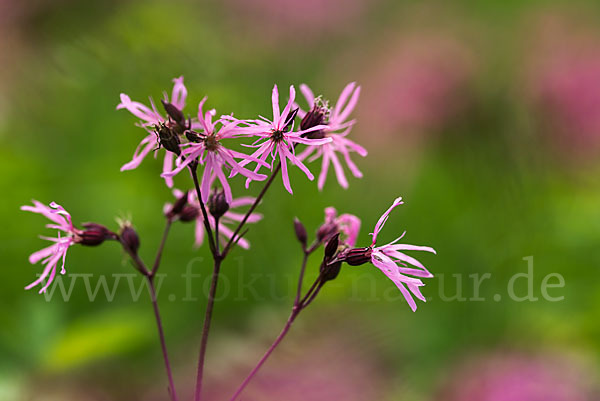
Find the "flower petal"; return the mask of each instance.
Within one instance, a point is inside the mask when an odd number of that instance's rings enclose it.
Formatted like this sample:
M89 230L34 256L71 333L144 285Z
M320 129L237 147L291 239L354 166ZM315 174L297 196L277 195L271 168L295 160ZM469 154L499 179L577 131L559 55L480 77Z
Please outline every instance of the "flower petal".
M184 84L184 80L183 76L173 79L174 84L171 97L170 102L171 103L180 110L184 110L187 94L187 90Z
M378 233L380 232L388 218L392 210L399 205L403 204L402 199L402 197L399 197L395 199L393 203L380 218L377 223L372 234L373 238L372 242L372 246L375 245Z

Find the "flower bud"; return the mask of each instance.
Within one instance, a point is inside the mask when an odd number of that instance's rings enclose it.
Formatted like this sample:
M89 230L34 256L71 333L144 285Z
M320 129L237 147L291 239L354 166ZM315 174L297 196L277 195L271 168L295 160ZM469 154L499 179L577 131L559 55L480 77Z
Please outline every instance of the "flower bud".
M113 239L117 236L104 226L96 223L85 223L81 225L86 229L80 232L79 232L75 240L76 243L87 246L95 246L99 245L108 239Z
M324 254L325 260L331 260L337 251L339 244L339 233L336 233L328 242L325 248Z
M196 220L200 213L198 208L194 206L190 205L186 205L179 214L179 220L182 222L190 222Z
M307 241L307 232L304 226L300 221L298 218L294 218L294 227L296 236L299 241L302 245L304 247L306 247Z
M171 119L181 127L185 127L185 117L182 111L172 104L167 102L166 101L161 99L161 101L165 110Z
M188 192L185 192L182 196L178 198L174 204L171 207L165 214L167 218L172 219L181 213L188 201Z
M226 200L225 194L223 190L214 190L209 197L208 202L208 208L211 215L216 219L222 217L229 209L229 205Z
M132 253L136 255L140 245L140 241L139 237L137 233L130 223L125 223L121 229L120 236L120 241L124 247Z
M322 282L329 281L335 279L338 275L341 269L342 264L341 260L336 262L330 263L323 262L320 268Z
M357 266L365 264L371 261L372 248L354 248L344 251L344 254L340 257L343 261L352 266Z
M155 131L158 136L159 142L162 147L169 151L179 155L181 154L180 143L180 139L178 135L173 130L168 127L163 123L156 126Z

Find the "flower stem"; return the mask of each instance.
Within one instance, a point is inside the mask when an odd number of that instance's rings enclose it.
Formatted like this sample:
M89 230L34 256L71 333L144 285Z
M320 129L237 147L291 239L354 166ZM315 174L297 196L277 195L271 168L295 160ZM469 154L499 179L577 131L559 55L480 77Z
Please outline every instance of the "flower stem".
M291 328L293 322L300 313L316 296L322 286L321 281L321 276L319 276L302 299L300 300L301 294L301 290L304 273L309 255L316 249L316 246L312 246L307 252L305 249L302 263L296 296L291 313L284 327L276 339L242 383L230 399L230 401L235 401L272 353L281 342ZM309 299L308 303L305 302Z
M195 164L194 166L190 165L189 168L194 183L197 196L203 218L203 222L206 230L209 242L209 246L214 259L218 256L218 253L215 244L215 238L211 227L208 218L208 216L205 205L203 201L199 183L197 175L197 165Z
M296 294L293 307L297 308L299 305L301 294L304 275L309 255L309 253L305 250L303 253L303 258L299 276Z
M266 193L272 183L279 172L281 168L281 162L275 168L259 194L241 221L238 225L233 234L223 249L222 256L225 257L229 251L232 245L235 244L236 238L251 214L255 209L258 205Z
M172 401L178 401L168 354L161 317L158 305L156 290L154 284L154 275L160 263L160 258L169 230L170 222L168 221L155 261L155 265L152 271L148 269L142 259L134 252L122 243L124 249L130 256L135 268L147 279L155 318L164 362L169 384L169 393Z
M306 294L305 298L301 301L300 307L302 310L306 308L316 297L323 286L324 284L320 277L319 277L315 283L317 283L316 287L313 286L314 289L310 292Z
M227 255L231 248L241 236L239 234L249 217L263 198L270 186L281 169L281 164L279 163L272 173L270 177L254 202L238 225L233 234L220 253L219 251L218 238L218 221L216 221L215 232L214 237L207 218L206 210L202 201L199 185L195 168L190 166L190 171L192 175L203 214L205 227L209 236L214 263L212 279L204 319L198 363L196 385L194 399L196 401L200 401L201 399L204 366L210 328L215 297L221 264Z
M151 294L151 298L157 327L162 351L165 366L168 378L169 384L169 393L173 401L178 401L171 368L167 350L167 348L160 313L157 301L156 292L154 284L153 276L146 276L149 286Z
M166 242L170 229L172 222L169 218L167 221L163 234L155 259L153 267L150 273L151 277L153 277L156 273L160 265L160 263L162 255Z
M230 401L235 401L242 392L258 371L266 361L274 350L279 345L290 329L293 322L298 315L301 309L293 309L293 310L284 327L277 338L261 358L258 363L252 370L239 387L236 391L234 395L230 399Z
M197 377L194 400L199 401L201 397L203 374L208 338L211 322L215 296L217 287L220 268L222 259L220 257L216 257L214 261L214 266L210 290L208 298L203 327L197 371Z

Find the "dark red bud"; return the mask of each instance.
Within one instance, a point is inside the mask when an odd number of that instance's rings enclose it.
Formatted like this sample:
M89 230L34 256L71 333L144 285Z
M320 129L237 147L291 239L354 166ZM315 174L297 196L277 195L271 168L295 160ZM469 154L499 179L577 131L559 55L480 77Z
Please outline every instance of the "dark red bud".
M188 200L188 192L185 192L181 197L180 196L168 211L167 210L166 217L171 219L175 217L180 214L186 205Z
M104 226L96 223L85 223L81 225L86 229L77 235L76 242L82 245L89 246L95 246L99 245L108 239L112 239L116 238L116 235Z
M134 228L129 224L127 224L122 227L120 235L120 241L124 247L134 254L136 254L140 246L140 240L138 235Z
M294 218L294 227L296 236L300 243L305 247L307 243L307 232L304 226L300 221L298 218Z
M354 248L348 250L344 252L343 259L346 263L352 266L357 266L365 264L371 261L372 248Z
M336 233L328 242L325 248L324 255L326 260L331 260L337 251L339 244L339 233Z
M179 220L182 222L188 222L195 221L199 214L200 213L198 208L194 206L190 205L186 205L179 214Z
M223 216L229 209L229 205L226 200L225 194L223 190L215 190L210 194L208 201L208 208L211 215L217 219Z
M330 264L323 262L320 269L321 275L321 280L324 282L329 281L335 279L338 275L341 269L342 263L341 261L330 263Z

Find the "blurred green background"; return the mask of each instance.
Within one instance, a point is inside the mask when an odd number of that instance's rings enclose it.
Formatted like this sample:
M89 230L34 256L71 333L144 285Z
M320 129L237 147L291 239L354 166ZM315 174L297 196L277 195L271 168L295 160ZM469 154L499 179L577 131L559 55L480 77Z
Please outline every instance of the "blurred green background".
M387 242L406 229L406 243L433 246L439 254L416 255L436 276L423 289L428 301L413 314L389 280L369 265L345 268L297 322L292 332L247 391L247 400L509 400L597 400L600 336L599 245L600 199L600 7L593 1L512 1L224 0L219 2L165 1L0 1L0 151L2 279L0 286L0 400L166 400L166 382L150 305L145 293L135 302L123 280L111 302L102 292L92 301L81 281L74 286L69 301L22 290L41 269L28 263L28 254L42 247L43 218L18 210L32 199L63 204L77 222L94 221L116 228L116 216L130 216L142 238L141 256L152 258L164 224L161 209L172 196L160 177L161 159L147 158L137 170L120 173L144 134L127 111L115 111L121 91L142 102L171 90L171 79L184 74L190 113L205 94L216 111L246 118L269 114L271 85L307 84L334 102L346 82L357 81L362 87L352 138L370 151L367 158L354 157L365 178L350 180L350 189L340 189L331 173L322 193L298 171L291 173L295 196L288 195L278 180L259 209L266 217L249 231L252 251L235 250L224 267L208 358L209 399L226 399L286 322L301 256L292 231L292 218L298 216L312 232L322 220L324 206L359 215L363 223L358 245L367 245L376 220L398 195L407 203L393 213L380 238ZM203 283L211 268L207 248L193 249L193 225L175 224L160 271L166 275L158 297L182 399L191 395L204 306ZM88 274L93 287L102 274L112 287L117 275L134 272L117 245L109 242L98 248L73 247L67 258L68 273ZM508 296L508 284L517 273L527 273L529 256L533 257L532 293L538 300L521 302ZM542 281L551 272L563 276L565 287L548 289L556 303L542 297ZM194 302L184 299L186 265L202 276L194 281ZM527 278L516 278L515 293L520 297L528 292ZM248 194L237 176L233 196ZM308 281L317 273L318 258L309 265ZM472 281L488 273L477 295ZM186 190L191 181L182 175L175 185ZM261 184L254 183L248 193L257 194ZM465 300L450 298L461 291ZM317 174L320 163L308 166Z

